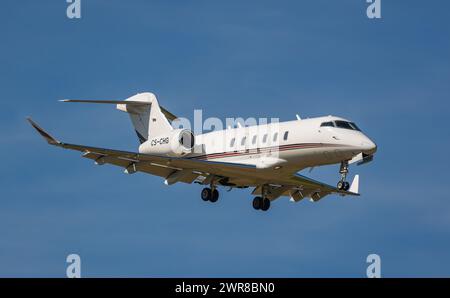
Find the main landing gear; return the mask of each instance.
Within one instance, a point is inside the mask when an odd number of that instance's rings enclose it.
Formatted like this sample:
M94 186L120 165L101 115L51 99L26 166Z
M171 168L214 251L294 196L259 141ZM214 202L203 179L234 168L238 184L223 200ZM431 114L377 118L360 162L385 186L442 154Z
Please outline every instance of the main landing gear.
M254 209L257 210L267 211L270 207L271 202L267 197L267 190L265 185L263 185L262 188L262 197L260 196L255 197L252 204Z
M339 190L343 190L345 191L349 190L350 186L349 182L346 181L346 177L349 171L348 170L348 161L342 161L341 164L339 174L340 172L341 177L340 181L337 183L337 187Z
M218 198L219 198L219 194L218 190L214 187L210 188L206 187L201 192L201 197L203 201L217 202Z
M257 196L257 197L254 198L253 203L253 207L255 210L259 210L266 211L270 208L270 203L271 203L269 199Z

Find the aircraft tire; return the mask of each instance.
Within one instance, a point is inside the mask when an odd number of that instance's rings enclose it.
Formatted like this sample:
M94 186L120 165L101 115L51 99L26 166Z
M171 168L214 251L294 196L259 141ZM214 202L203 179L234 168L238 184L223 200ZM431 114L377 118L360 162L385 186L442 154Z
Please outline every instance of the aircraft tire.
M219 197L219 191L216 189L212 190L212 191L209 201L212 202L217 202L217 201Z
M350 186L349 182L344 182L343 189L346 191L348 191L350 187Z
M253 200L253 204L252 204L254 209L257 210L261 209L263 199L262 201L262 198L257 196L257 198L256 196Z
M262 200L263 204L262 203L261 210L263 211L267 211L270 207L271 202L270 201L269 199L265 198L266 199Z
M210 188L207 187L205 188L201 191L201 197L203 201L207 201L211 200L212 196L212 192Z

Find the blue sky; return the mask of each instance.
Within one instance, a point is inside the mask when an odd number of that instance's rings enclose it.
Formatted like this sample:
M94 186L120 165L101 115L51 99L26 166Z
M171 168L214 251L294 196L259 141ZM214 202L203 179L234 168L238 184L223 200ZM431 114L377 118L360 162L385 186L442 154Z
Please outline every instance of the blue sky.
M65 16L66 1L24 1L4 0L0 10L0 65L1 113L0 152L3 157L0 178L0 276L65 277L67 254L78 253L82 258L82 276L157 277L335 277L365 277L367 254L376 253L382 258L382 276L450 276L450 208L448 174L448 126L450 82L450 31L447 1L382 1L382 20L370 20L365 16L366 3L362 0L328 1L155 1L83 0L81 20L70 20ZM166 187L160 178L142 174L124 175L121 169L110 166L97 167L77 154L46 145L24 120L30 115L51 133L68 142L137 151L137 139L127 116L108 106L65 105L56 101L63 98L123 99L141 91L155 92L163 105L178 116L192 117L194 109L203 109L205 117L278 117L282 120L294 119L296 113L308 117L332 114L352 119L379 145L376 160L365 166L351 168L351 174L361 174L361 198L328 197L316 203L305 201L295 204L282 199L274 203L268 214L252 210L250 190L222 191L218 204L203 203L199 197L200 186L183 184ZM309 176L334 184L338 180L337 166L315 169Z

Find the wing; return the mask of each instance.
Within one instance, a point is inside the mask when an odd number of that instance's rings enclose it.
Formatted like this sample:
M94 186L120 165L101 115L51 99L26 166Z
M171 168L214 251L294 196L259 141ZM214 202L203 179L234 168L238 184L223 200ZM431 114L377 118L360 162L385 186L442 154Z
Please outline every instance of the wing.
M289 196L296 201L309 197L317 201L329 194L350 195L358 195L358 176L356 176L349 191L340 190L334 187L298 174L286 173L282 174L270 169L258 169L253 165L234 163L209 161L187 158L182 158L143 154L132 152L65 143L59 141L46 132L30 118L28 120L37 131L49 144L67 149L83 152L83 157L94 160L96 164L111 164L125 168L126 173L143 172L166 178L166 184L172 184L178 182L191 183L195 181L208 185L214 179L223 185L243 187L255 186L254 194L261 194L261 185L269 185L268 194L269 199L274 200L281 196Z
M182 182L191 183L198 178L203 181L208 178L221 179L225 184L229 177L236 176L239 172L240 177L251 179L256 171L256 166L242 164L207 161L154 155L144 154L126 151L108 149L81 145L72 144L61 142L53 137L44 130L36 123L32 119L28 118L29 122L48 143L55 146L78 151L83 152L83 157L94 160L98 165L111 164L125 168L125 173L144 172L166 178L166 183L171 184L177 182ZM209 183L208 179L205 183Z

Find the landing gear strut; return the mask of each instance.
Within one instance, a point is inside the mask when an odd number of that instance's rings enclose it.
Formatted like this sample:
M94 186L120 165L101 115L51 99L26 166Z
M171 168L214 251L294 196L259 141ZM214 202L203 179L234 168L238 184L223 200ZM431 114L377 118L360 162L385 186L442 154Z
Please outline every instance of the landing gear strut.
M339 182L337 183L337 187L339 190L343 190L346 191L350 188L350 184L346 181L346 177L349 171L348 170L348 161L342 161L341 164L339 172L341 176L341 178Z
M215 187L211 188L205 187L201 192L201 197L203 201L217 202L217 201L219 197L219 193L217 189Z
M271 202L267 197L266 193L266 189L264 185L262 187L262 197L258 196L253 199L253 207L255 210L259 210L266 211L270 208L270 204Z

